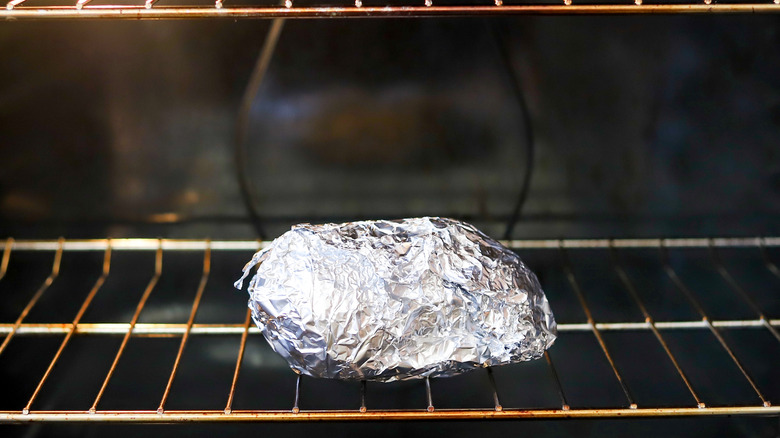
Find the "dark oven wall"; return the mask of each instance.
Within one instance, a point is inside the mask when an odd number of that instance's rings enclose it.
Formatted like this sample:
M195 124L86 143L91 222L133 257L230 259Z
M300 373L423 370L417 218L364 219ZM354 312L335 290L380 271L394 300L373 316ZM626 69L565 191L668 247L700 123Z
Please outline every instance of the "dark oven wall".
M529 135L513 84L519 83L533 123L534 161L529 196L513 234L517 238L688 235L764 235L777 233L780 183L780 116L778 16L712 17L526 17L515 19L292 21L286 23L275 54L248 117L246 166L268 237L276 236L294 223L431 215L451 216L469 220L496 237L502 237L521 188L528 158ZM95 237L114 236L253 238L238 186L234 156L235 125L240 99L270 22L183 21L179 22L131 22L4 23L0 30L4 61L0 67L0 163L0 218L5 234L20 237ZM501 58L500 44L509 47L507 59Z

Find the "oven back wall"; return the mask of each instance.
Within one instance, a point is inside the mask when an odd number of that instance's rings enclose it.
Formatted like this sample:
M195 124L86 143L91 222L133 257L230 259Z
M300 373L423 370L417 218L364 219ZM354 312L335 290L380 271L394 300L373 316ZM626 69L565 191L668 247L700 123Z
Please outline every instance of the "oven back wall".
M425 215L466 218L497 238L502 236L522 183L528 147L522 112L512 88L513 73L520 81L534 126L535 161L531 190L514 237L542 237L776 234L780 193L780 100L777 15L698 17L527 17L504 19L293 21L286 23L275 55L249 115L246 165L268 236L275 237L295 223ZM235 124L240 98L270 22L260 21L2 23L0 45L4 60L0 67L0 219L5 235L36 237L144 236L247 238L255 236L238 190L234 157ZM504 68L491 27L510 48L512 72Z

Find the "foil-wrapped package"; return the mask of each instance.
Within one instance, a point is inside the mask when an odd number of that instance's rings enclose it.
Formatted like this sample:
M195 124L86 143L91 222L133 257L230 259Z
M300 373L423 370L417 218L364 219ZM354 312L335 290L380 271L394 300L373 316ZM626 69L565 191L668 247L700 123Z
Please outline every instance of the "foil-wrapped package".
M284 357L297 372L317 377L390 381L424 377L450 376L480 367L538 359L556 338L556 325L547 300L536 277L513 252L468 224L450 219L425 217L400 220L388 220L319 225L298 224L253 256L235 287L241 289L245 278L258 266L248 288L253 319L275 351Z

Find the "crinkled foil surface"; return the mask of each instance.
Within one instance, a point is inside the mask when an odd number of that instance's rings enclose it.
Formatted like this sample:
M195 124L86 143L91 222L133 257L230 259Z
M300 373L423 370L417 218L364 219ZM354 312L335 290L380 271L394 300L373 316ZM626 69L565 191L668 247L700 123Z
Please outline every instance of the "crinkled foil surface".
M388 220L319 225L304 224L295 226L253 257L244 269L244 276L235 284L238 288L256 265L257 271L249 283L249 304L254 320L274 350L285 358L294 370L316 377L391 381L430 376L451 376L479 367L538 359L556 338L556 325L550 307L537 279L516 254L468 224L450 219L425 217L392 221Z

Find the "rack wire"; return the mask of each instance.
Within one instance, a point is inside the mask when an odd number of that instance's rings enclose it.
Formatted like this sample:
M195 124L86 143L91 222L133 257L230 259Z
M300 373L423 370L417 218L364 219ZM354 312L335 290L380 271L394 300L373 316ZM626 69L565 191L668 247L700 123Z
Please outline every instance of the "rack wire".
M309 410L299 408L301 375L295 381L293 406L269 410L235 410L233 404L248 342L261 342L259 330L252 326L249 310L241 324L196 324L195 320L211 275L211 253L219 251L255 251L270 242L246 241L173 240L146 239L46 240L6 240L0 243L0 282L4 279L17 252L47 252L53 256L50 273L11 323L0 324L0 361L7 359L8 346L35 336L62 337L59 346L28 399L19 401L19 410L0 411L0 423L54 421L101 422L214 422L256 421L494 419L749 415L780 416L780 406L773 406L770 399L779 395L766 392L751 374L740 356L722 332L731 329L762 330L778 341L772 347L780 349L780 320L767 316L759 303L721 259L720 251L726 247L760 253L761 267L769 275L780 281L780 271L766 249L780 246L780 237L758 238L571 240L515 240L501 242L514 249L558 254L560 269L576 297L586 321L558 324L561 339L577 332L592 333L625 397L624 404L603 408L571 405L567 397L567 388L550 354L545 354L549 375L559 403L559 408L508 407L501 403L498 388L507 389L489 367L486 371L493 402L492 409L438 409L429 379L424 381L427 404L415 409L389 410L372 409L365 382L360 385L360 405L351 410ZM231 384L224 389L225 399L209 410L168 410L166 405L186 347L193 336L227 335L240 337ZM158 405L135 410L103 410L100 403L131 337L159 336L179 338L178 348ZM75 407L71 410L35 410L35 403L47 390L47 381L74 336L118 335L123 338L91 406ZM613 347L603 336L609 332L652 334L690 395L689 404L656 407L646 404L632 392L632 384L624 375ZM718 343L721 352L752 392L754 403L719 406L710 404L690 379L675 350L666 340L669 331L708 331ZM128 322L84 323L81 319L111 274L112 254L121 251L143 251L154 253L154 270ZM26 322L27 316L60 275L63 253L80 251L103 252L102 271L70 322L43 323ZM140 323L139 319L164 270L164 254L170 252L201 252L203 259L197 288L186 323ZM616 275L630 301L640 310L643 320L619 322L596 321L589 299L569 254L582 250L598 250L608 253L612 272L604 275ZM635 280L624 266L625 249L648 249L656 251L664 273L701 319L657 322L635 287ZM756 317L749 319L713 320L700 302L700 291L683 280L670 260L669 250L695 248L709 250L711 265L736 298L744 303Z
M646 3L642 0L619 2L578 4L575 0L564 0L560 3L542 2L511 4L498 0L492 2L438 5L432 0L424 0L417 4L364 5L362 0L355 0L353 4L333 4L297 6L292 0L286 0L284 5L224 6L222 0L208 6L174 5L156 5L156 0L146 0L145 4L132 5L110 4L92 4L90 0L79 0L71 6L53 5L35 5L40 0L11 0L0 13L0 18L8 20L106 19L137 20L227 18L231 19L308 18L428 17L467 16L545 15L618 14L648 14L775 13L780 12L780 0L743 3L715 3L710 0L680 3Z

